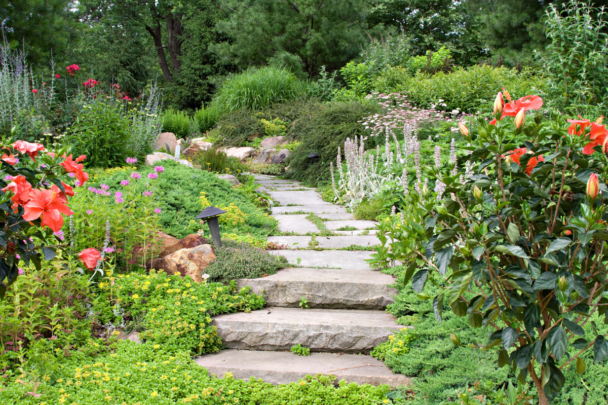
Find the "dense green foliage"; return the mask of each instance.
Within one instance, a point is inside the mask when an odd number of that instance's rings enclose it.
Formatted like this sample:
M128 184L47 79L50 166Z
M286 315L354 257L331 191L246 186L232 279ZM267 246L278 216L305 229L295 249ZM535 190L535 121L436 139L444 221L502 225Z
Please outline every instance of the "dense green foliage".
M206 132L214 127L221 115L220 107L216 104L212 104L204 107L197 111L194 116L198 129L201 134Z
M47 374L49 381L38 382L37 388L38 398L27 394L32 389L33 381L28 380L24 383L11 382L6 390L0 391L0 401L7 405L25 404L38 405L42 402L57 404L66 399L82 405L98 405L100 400L112 403L143 403L168 405L180 402L189 402L197 404L238 404L291 405L318 403L337 405L375 405L382 402L390 389L386 386L375 386L340 383L337 387L333 383L333 378L321 376L315 377L309 376L298 383L275 385L257 380L237 380L229 373L222 379L211 376L184 352L173 355L151 345L139 345L129 342L123 342L110 352L91 346L91 351L102 352L98 355L89 356L75 351L69 357L62 351L52 354L41 360L43 366L53 365L57 367ZM64 367L58 368L59 362Z
M160 215L160 223L163 231L180 239L191 233L195 233L200 229L200 225L194 218L199 215L203 208L201 204L201 192L205 193L207 200L216 207L227 206L233 203L247 215L245 222L235 225L221 225L221 233L250 233L256 236L268 236L276 227L276 222L272 220L251 202L247 195L238 189L232 188L230 183L218 178L214 173L188 167L166 159L161 164L165 170L157 179L151 180L147 179L148 174L154 173L154 166L144 166L138 171L141 175L143 181L135 183L135 191L144 192L148 183L154 182L156 189L154 197L162 211ZM104 177L97 177L96 182L108 184L112 189L120 189L120 183L125 177L124 173L117 173Z
M190 137L194 129L191 121L189 116L185 112L168 109L165 113L163 117L163 123L162 132L170 132L174 134L177 138L182 138L182 139Z
M369 4L366 0L348 0L337 2L327 2L320 0L299 0L288 2L273 0L244 1L234 0L223 4L230 18L219 23L218 28L232 38L231 43L224 43L217 47L223 55L242 67L253 65L260 66L269 63L281 66L285 66L295 73L303 73L310 77L316 76L323 65L332 71L340 68L357 55L360 45L364 43L365 17Z
M358 121L377 112L377 107L371 104L352 101L352 102L335 103L323 105L306 119L301 122L300 132L308 135L301 137L301 143L289 157L290 172L286 173L289 177L315 185L320 181L327 181L330 177L330 162L334 161L338 153L338 148L342 146L347 138L362 137L365 133L364 128ZM365 141L370 147L374 147L377 137ZM313 152L319 154L319 158L307 158Z
M288 266L287 261L283 256L278 256L272 255L261 249L254 247L247 243L242 243L229 240L225 240L221 248L216 248L216 261L207 267L205 271L210 275L210 280L217 281L228 281L243 278L258 278L268 274L274 274L279 270Z

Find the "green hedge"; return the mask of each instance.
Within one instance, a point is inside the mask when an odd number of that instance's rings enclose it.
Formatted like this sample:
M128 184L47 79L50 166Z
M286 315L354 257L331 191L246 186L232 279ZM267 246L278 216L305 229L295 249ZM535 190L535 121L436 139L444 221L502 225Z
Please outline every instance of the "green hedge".
M375 91L386 93L401 92L406 93L409 99L421 107L428 108L435 104L437 109L450 112L456 109L462 112L474 113L491 104L496 94L504 87L509 91L513 98L518 98L530 94L542 94L545 88L545 80L541 77L528 72L518 72L514 69L500 68L485 65L466 68L459 67L450 73L439 72L433 75L420 72L413 76L409 75L406 69L399 67L386 68L374 81L373 86Z
M170 132L176 135L177 138L185 138L189 137L192 133L192 123L189 117L185 112L181 111L175 111L171 109L165 111L163 119L163 125L162 132Z

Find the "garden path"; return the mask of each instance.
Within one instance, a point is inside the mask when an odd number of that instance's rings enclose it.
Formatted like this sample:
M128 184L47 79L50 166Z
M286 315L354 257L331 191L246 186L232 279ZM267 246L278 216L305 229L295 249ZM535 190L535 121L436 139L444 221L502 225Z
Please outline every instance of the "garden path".
M371 256L370 246L380 243L371 228L376 224L371 221L358 221L342 207L323 201L314 189L304 188L298 182L259 175L255 178L279 205L271 208L283 235L267 239L284 246L284 250L273 250L268 252L283 255L295 266L263 278L238 280L239 287L250 286L253 292L266 294L267 306L264 310L218 316L213 322L228 350L199 357L196 362L221 377L230 371L236 378L248 379L252 376L274 383L288 383L303 378L308 374L331 374L348 382L397 385L409 385L409 378L391 372L385 365L368 354L373 348L386 341L389 335L401 328L384 309L392 302L396 291L388 286L395 281L392 277L370 268L366 260ZM311 356L298 356L288 351L296 344L311 349Z

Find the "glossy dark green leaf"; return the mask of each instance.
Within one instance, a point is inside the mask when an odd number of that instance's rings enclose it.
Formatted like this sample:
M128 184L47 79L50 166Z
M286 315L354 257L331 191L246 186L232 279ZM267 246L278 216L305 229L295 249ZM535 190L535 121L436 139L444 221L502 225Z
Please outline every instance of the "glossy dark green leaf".
M433 301L433 308L436 319L441 323L442 321L443 301L443 294L439 294Z
M578 350L582 350L586 348L588 345L589 344L587 340L583 338L579 338L572 343L572 346Z
M598 335L595 340L593 347L594 355L594 362L597 363L602 362L608 355L608 343L602 335Z
M424 286L426 282L428 274L428 269L424 269L419 271L415 274L414 275L412 279L412 287L416 292L421 293L424 288Z
M519 348L512 354L512 358L518 368L522 369L526 369L531 360L532 356L532 346L527 344Z
M517 332L514 328L510 327L506 327L508 328L503 329L501 336L503 344L503 347L507 350L509 350L512 345L516 342L519 336Z
M544 340L540 340L533 344L533 354L537 362L541 364L545 363L547 360L548 356L548 352L547 347Z
M565 382L565 377L562 372L558 368L554 366L552 359L548 360L549 368L549 378L547 382L544 387L544 392L548 399L551 400L556 397L561 390Z
M404 286L407 285L407 284L412 277L414 273L417 268L417 264L416 261L413 261L407 268L406 272L405 272L403 284Z
M479 260L482 255L484 254L485 250L486 250L484 246L478 246L474 248L472 253L474 258L477 260Z
M4 284L0 283L0 302L5 296L6 290L6 286Z
M459 299L450 304L450 306L455 315L461 317L467 315L467 304L463 301Z
M452 258L454 250L454 246L449 246L435 253L435 263L438 268L439 272L444 276L445 276L449 264Z
M55 258L55 251L52 249L47 247L43 247L42 249L44 257L44 260L49 261Z
M583 328L574 322L567 319L562 319L562 322L565 327L569 330L575 334L579 336L584 336L585 334Z
M506 365L510 364L509 357L509 355L507 351L503 349L502 348L499 352L498 359L498 366L502 368L503 367Z
M532 330L540 325L539 321L540 317L540 309L537 304L533 303L525 307L523 314L524 323L528 332L532 331Z
M572 240L568 238L559 238L555 240L554 240L547 249L545 253L545 255L556 251L563 251L571 242L572 244Z
M481 314L474 312L476 313L470 313L468 316L467 320L470 326L474 328L478 328L482 326L482 323L483 319L481 315Z
M567 346L568 344L566 332L560 324L559 326L552 328L547 337L547 343L551 352L556 358L559 362L567 350Z
M546 272L541 274L541 275L535 282L533 288L535 291L542 290L555 290L557 275L551 272Z
M450 244L451 244L457 233L455 230L449 229L440 233L437 237L437 238L433 244L433 250L436 252L441 250L446 246Z
M577 275L573 275L573 286L574 288L582 298L589 298L590 294L590 293L584 281L581 277Z

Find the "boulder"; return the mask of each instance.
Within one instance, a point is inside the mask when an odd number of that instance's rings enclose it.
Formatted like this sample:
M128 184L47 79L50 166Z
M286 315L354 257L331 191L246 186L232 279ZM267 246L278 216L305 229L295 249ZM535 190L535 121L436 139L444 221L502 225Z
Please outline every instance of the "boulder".
M233 186L237 186L241 184L238 179L234 176L229 174L220 174L222 175L218 175L218 178L225 180L232 184Z
M180 240L176 239L176 243L165 247L157 257L165 257L179 250L184 249L190 249L202 245L208 244L206 239L197 234L191 234Z
M183 151L183 155L191 157L196 155L200 153L202 151L210 149L213 147L213 144L209 142L199 141L195 142L192 142L190 146Z
M177 144L177 139L176 137L173 133L167 132L163 133L160 133L156 141L155 147L154 150L157 150L168 147L171 151L174 151Z
M243 161L250 157L252 157L255 153L256 152L255 148L249 147L234 147L226 149L224 151L228 157L233 157Z
M276 149L274 148L267 148L263 149L259 156L255 158L253 162L256 163L265 163L270 159L272 155L276 153Z
M172 156L166 153L160 152L155 152L152 154L146 156L145 160L145 164L151 166L157 165L161 161L167 159L175 160L179 163L186 166L193 167L192 163L186 160L182 159L176 159Z
M288 142L283 139L286 137L282 136L278 136L276 137L270 137L263 140L262 141L260 145L262 147L274 147Z
M160 231L158 231L156 235L159 248L161 252L170 247L181 241L177 238Z
M290 151L286 149L283 149L276 154L272 156L271 161L271 163L276 164L284 163L286 158L290 155Z
M199 283L206 279L204 272L204 269L215 260L215 255L210 244L205 244L189 249L182 249L164 257L164 264L163 269L169 274L179 274L183 277L187 276L192 278L195 282Z

